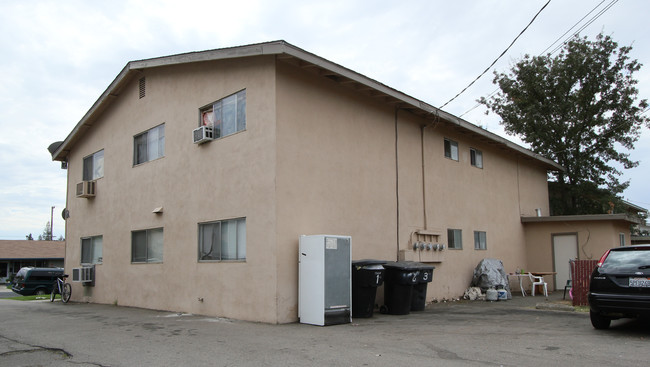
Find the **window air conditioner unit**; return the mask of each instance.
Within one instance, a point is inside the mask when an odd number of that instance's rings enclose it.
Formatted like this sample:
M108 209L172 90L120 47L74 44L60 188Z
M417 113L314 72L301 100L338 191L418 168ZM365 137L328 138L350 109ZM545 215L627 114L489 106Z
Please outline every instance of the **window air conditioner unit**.
M96 189L96 181L82 181L76 185L76 197L81 198L88 198L95 197L96 192L95 187Z
M72 281L75 282L90 283L94 283L94 266L85 266L78 268L72 268Z
M214 135L213 128L208 126L202 126L198 128L193 130L193 142L196 144L201 144L210 141L214 139Z

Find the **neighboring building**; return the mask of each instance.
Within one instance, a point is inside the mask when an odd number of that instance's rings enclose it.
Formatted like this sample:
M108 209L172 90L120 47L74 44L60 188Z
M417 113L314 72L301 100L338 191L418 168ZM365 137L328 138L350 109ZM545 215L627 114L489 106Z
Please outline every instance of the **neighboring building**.
M28 266L41 267L63 267L65 254L65 241L5 240L0 240L0 282L6 282L11 275L17 273L20 268Z
M527 226L521 218L549 212L547 172L562 169L558 164L485 130L380 83L282 41L129 62L64 141L51 145L52 157L68 169L66 272L83 264L95 264L95 287L73 284L73 300L178 311L273 323L296 322L298 302L298 237L303 234L352 235L352 259L411 259L435 264L434 279L428 290L428 299L458 297L469 285L474 267L485 257L502 259L507 271L530 266ZM193 130L205 125L214 127L215 140L193 145ZM420 243L445 245L444 250L413 248Z

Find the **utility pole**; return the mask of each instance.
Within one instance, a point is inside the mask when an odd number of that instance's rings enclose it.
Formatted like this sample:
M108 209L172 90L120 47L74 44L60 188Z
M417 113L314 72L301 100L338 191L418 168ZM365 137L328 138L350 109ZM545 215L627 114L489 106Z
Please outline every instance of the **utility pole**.
M52 206L51 209L51 213L50 230L50 239L48 240L52 241L53 239L53 213L55 206Z

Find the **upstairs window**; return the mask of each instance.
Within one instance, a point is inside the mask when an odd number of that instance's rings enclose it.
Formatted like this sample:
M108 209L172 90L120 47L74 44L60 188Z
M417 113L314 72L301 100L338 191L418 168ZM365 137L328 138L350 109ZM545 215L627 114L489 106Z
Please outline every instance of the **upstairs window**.
M164 156L165 137L164 130L164 123L158 126L148 130L134 137L134 159L133 164L136 165L157 159Z
M458 149L458 142L445 138L444 141L444 153L445 157L453 160L458 161L459 160Z
M211 104L200 109L201 125L213 127L214 131L214 139L233 134L246 129L246 89L239 92L219 100Z
M104 151L103 149L93 154L88 156L83 159L83 181L88 181L95 180L104 176Z
M94 237L81 238L81 264L101 264L103 260L102 255L103 236L94 236Z
M470 150L470 157L471 165L478 168L483 168L483 159L482 152L479 150L472 148Z

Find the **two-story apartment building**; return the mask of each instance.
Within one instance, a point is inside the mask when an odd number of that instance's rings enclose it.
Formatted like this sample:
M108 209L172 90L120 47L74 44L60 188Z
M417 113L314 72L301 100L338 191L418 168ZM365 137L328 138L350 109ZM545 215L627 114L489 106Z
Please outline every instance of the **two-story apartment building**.
M429 284L428 299L460 296L470 283L473 269L482 258L500 258L508 270L529 265L526 230L521 218L548 214L547 171L562 169L559 165L494 134L371 79L287 43L280 41L129 62L62 143L51 145L53 159L64 162L68 173L66 270L85 264L95 264L95 286L87 287L74 283L73 300L170 310L274 323L297 321L298 283L298 239L301 234L335 234L352 236L352 259L418 260L436 265L433 282ZM213 139L200 144L194 143L194 131L202 126L212 127ZM420 243L445 245L443 250L413 248Z

